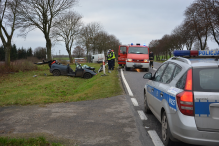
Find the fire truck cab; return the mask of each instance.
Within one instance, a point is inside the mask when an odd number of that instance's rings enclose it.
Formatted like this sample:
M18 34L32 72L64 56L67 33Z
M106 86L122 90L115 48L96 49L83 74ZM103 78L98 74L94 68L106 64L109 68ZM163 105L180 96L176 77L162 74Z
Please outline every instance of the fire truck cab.
M118 62L119 66L124 66L127 72L131 68L136 68L145 69L143 70L148 71L149 69L149 48L145 45L135 44L137 45L130 44L132 45L125 46L127 45L121 45L119 46L118 55Z

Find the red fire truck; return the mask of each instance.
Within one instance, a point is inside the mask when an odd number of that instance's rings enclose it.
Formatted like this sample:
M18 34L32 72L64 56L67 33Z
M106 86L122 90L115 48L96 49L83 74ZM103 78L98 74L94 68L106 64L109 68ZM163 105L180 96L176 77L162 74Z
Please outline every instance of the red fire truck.
M132 45L121 45L119 46L118 55L118 62L119 66L124 66L127 71L131 69L129 68L141 68L148 72L149 68L149 48L145 45L135 44L137 45L130 44Z

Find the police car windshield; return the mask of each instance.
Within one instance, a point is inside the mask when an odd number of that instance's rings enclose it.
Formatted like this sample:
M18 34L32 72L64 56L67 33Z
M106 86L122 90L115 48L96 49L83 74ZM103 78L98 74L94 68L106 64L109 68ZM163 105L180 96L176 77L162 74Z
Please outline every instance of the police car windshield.
M219 92L219 68L196 68L192 70L194 70L193 76L194 80L194 82L193 82L194 84L194 91L212 92Z
M144 47L129 47L128 53L131 54L148 54L148 48Z

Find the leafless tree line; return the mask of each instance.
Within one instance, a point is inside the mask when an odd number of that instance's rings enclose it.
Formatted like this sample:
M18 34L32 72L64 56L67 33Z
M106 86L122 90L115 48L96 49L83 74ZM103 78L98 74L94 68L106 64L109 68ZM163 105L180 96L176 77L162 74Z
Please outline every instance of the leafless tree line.
M31 31L35 29L39 29L44 35L46 42L46 51L48 60L52 60L51 51L53 42L58 41L64 41L66 49L69 55L70 61L72 62L71 54L71 50L74 43L75 43L84 47L87 53L98 51L99 52L105 51L109 48L118 48L119 42L114 35L109 35L103 31L98 23L91 23L87 25L83 25L82 16L75 12L68 10L71 8L77 3L77 0L0 0L0 37L3 45L6 50L5 53L5 62L6 66L10 66L10 52L12 44L11 44L13 36L15 30L20 30L20 36L25 36Z
M219 0L196 0L185 10L184 14L185 18L181 25L177 26L172 32L170 35L166 34L160 39L156 40L152 40L149 45L150 49L152 49L156 55L157 58L159 59L160 56L165 56L165 58L172 53L173 50L183 50L184 47L188 50L196 49L197 50L202 50L209 49L207 45L207 40L210 39L216 42L219 46Z

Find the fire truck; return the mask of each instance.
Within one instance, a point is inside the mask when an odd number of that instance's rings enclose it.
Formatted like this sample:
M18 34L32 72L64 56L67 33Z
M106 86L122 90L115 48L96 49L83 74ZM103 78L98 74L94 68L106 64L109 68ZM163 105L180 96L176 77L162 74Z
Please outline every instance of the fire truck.
M143 69L146 71L150 70L149 69L149 49L146 45L142 45L138 44L134 45L133 43L130 45L121 45L119 46L118 55L118 63L121 68L121 66L125 67L125 70L128 71L132 68L136 68Z

